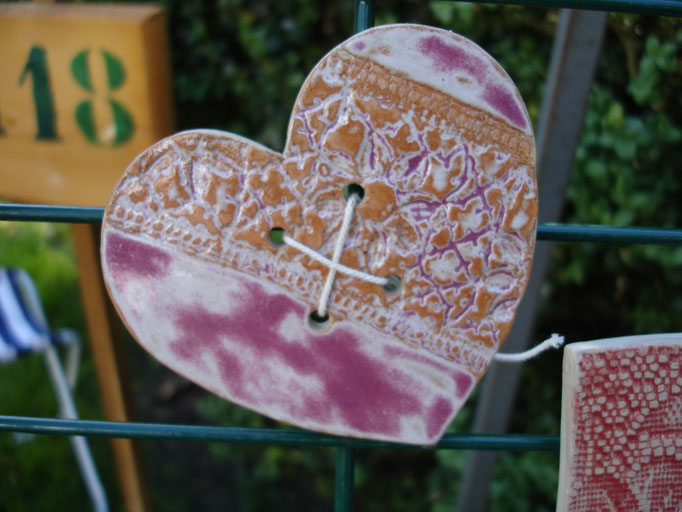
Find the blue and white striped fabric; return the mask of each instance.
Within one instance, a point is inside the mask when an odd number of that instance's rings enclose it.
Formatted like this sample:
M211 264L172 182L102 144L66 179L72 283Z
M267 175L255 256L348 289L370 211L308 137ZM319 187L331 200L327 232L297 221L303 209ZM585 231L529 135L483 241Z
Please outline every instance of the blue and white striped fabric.
M34 284L30 277L24 270L16 268L0 268L0 363L8 362L23 354L42 350L52 341Z

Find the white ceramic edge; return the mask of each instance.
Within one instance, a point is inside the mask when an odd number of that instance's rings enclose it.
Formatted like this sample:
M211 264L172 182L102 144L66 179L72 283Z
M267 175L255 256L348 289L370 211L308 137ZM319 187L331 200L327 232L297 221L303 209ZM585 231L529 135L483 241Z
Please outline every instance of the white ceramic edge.
M191 129L178 132L169 137L174 137L180 135L189 135L193 133L223 137L227 137L238 140L238 141L268 152L271 153L278 154L276 151L248 138L226 131L215 129Z
M370 59L385 68L397 70L413 81L433 88L459 101L485 111L504 122L532 137L533 135L532 124L524 102L515 83L504 69L487 51L470 39L452 31L426 25L406 23L378 26L355 35L353 41L362 39L372 32L380 32L388 28L387 32L396 28L419 29L405 34L398 34L402 46L400 55L384 55L382 51L377 55L375 51L383 46L381 42L391 44L386 41L376 41L381 45L360 50L355 48L350 39L342 44L344 50L357 57ZM417 37L423 37L423 31L429 31L442 42L453 44L480 58L487 67L487 74L495 76L495 80L511 94L526 124L525 128L519 126L505 115L493 110L486 100L482 99L462 85L456 85L455 73L451 70L446 71L430 68L422 63L427 57L415 51L413 45ZM459 71L466 76L470 76L469 72Z
M639 335L627 336L612 338L607 338L583 342L569 343L565 348L564 353L570 352L577 354L592 352L600 352L606 349L624 349L640 345L644 343L667 345L677 344L682 343L682 333L657 333L659 334Z
M562 383L560 431L560 448L559 479L557 493L557 512L565 512L568 506L567 493L571 483L568 481L570 473L570 466L573 456L573 446L568 442L574 436L571 431L574 424L571 385L574 381L575 377L576 359L576 352L571 350L564 350L562 369Z

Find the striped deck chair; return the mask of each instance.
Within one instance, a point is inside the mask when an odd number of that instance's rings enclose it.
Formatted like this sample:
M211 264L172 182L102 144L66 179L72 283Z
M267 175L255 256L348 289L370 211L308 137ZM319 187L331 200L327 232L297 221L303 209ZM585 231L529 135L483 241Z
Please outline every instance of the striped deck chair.
M76 332L68 329L50 330L35 286L30 276L22 268L0 268L0 364L11 362L21 355L39 352L44 354L47 368L59 405L60 414L62 418L77 419L78 416L71 392L75 386L80 355L80 340ZM86 438L79 436L70 437L73 450L94 510L98 512L107 512L108 502L98 474ZM65 372L56 349L60 344L68 347L66 367Z

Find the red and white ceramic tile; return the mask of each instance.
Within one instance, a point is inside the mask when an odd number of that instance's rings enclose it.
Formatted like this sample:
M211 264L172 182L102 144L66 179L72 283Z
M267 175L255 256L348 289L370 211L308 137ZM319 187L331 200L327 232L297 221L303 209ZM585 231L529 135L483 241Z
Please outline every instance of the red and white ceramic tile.
M682 511L682 333L618 338L573 344L566 347L564 358L560 477L557 512L585 512L606 511L669 512Z

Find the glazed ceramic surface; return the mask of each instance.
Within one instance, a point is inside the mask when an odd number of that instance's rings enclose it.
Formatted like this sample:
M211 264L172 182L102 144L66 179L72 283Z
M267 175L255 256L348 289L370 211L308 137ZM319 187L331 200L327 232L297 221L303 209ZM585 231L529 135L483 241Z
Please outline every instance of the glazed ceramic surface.
M682 334L663 334L648 336L636 336L568 345L564 353L560 477L557 511L583 512L604 511L642 512L682 510L682 372Z
M492 58L472 42L449 32L416 25L395 25L371 29L348 40L328 54L308 75L294 107L284 150L281 154L229 133L201 130L184 132L165 139L141 154L127 169L110 200L103 224L102 259L105 281L118 310L138 341L162 363L219 395L280 420L331 433L411 443L435 443L467 397L508 333L529 276L536 229L537 199L534 140L526 109L512 81ZM274 247L268 235L275 226L320 253L331 258L346 204L342 190L349 184L361 185L365 195L356 208L340 263L377 276L398 275L403 284L397 293L387 294L381 287L339 273L329 303L330 320L322 329L309 325L309 314L315 309L329 269L291 247Z

